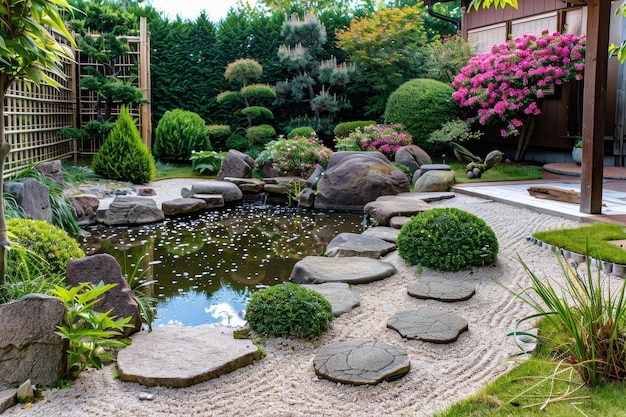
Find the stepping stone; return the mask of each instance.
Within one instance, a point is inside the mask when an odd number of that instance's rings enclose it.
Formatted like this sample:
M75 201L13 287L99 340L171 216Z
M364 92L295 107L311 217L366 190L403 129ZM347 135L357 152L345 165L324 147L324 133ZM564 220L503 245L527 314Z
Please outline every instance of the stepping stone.
M324 298L330 302L334 315L337 316L350 311L354 308L360 305L358 297L350 289L349 284L336 282L331 283L317 284L304 284L303 287L320 293Z
M391 218L397 216L411 216L421 212L431 210L432 206L421 200L415 200L407 198L401 198L393 196L386 196L386 199L380 199L367 203L364 207L364 212L377 221L381 225L388 225Z
M468 324L466 320L460 316L455 314L440 310L424 308L425 309L412 309L400 311L396 313L388 320L387 327L396 330L405 338L414 339L435 343L449 343L455 341L462 332L468 330Z
M290 276L291 281L301 284L320 284L330 282L341 282L351 284L361 284L383 279L396 273L396 269L392 264L382 261L369 258L357 257L336 257L308 256L295 264Z
M195 196L198 194L222 194L224 202L242 201L243 196L242 192L236 184L227 181L209 180L204 181L193 183L190 188L185 187L181 189L181 196L184 198L201 198Z
M389 226L393 228L400 229L408 222L411 220L411 217L403 216L397 216L390 219Z
M350 341L337 342L324 346L320 349L314 360L314 366L316 374L321 377L332 381L354 385L375 384L385 381L391 381L401 378L410 371L410 362L407 354L399 348L383 343L358 340L348 340Z
M411 199L414 200L419 200L423 201L427 203L453 198L457 195L453 192L447 192L411 192L401 193L394 196L382 196L377 199L377 201L385 200L390 197Z
M180 328L174 327L158 327L149 332L141 332L134 335L132 344L119 351L117 362L120 381L135 382L148 386L187 387L219 376L251 364L262 357L258 349L249 339L234 339L232 330L206 325L202 326Z
M331 257L365 257L377 259L396 249L396 245L392 243L373 237L365 236L361 234L353 233L340 233L331 240L326 248L325 255Z
M365 236L377 238L389 242L396 243L399 230L391 227L383 226L378 226L369 228L362 232L362 235Z
M182 214L186 214L204 210L208 207L207 203L203 199L195 198L177 198L172 200L162 202L162 206L161 208L165 215L169 216Z
M225 206L225 200L223 194L204 194L198 193L194 194L193 198L203 200L206 204L206 208L220 208Z
M241 178L225 177L223 181L228 181L233 183L237 185L243 193L259 193L264 191L265 182L261 180L254 178Z
M475 288L474 284L468 281L464 280L444 279L439 277L429 276L422 276L419 281L412 284L408 290L408 295L421 299L432 299L445 302L451 302L467 300L475 294Z

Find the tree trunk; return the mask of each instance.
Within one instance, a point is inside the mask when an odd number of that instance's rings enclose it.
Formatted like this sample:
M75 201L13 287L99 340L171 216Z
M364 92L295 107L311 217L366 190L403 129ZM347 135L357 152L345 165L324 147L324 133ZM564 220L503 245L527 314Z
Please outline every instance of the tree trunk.
M5 139L4 106L6 92L10 86L10 82L5 75L0 74L0 138L1 142L0 149L0 283L4 282L6 271L6 253L9 248L9 244L7 232L7 228L4 210L3 188L4 182L4 167L6 158L10 151L10 145Z
M536 117L529 115L523 125L519 138L515 160L520 161L524 160L526 152L533 134L534 132Z

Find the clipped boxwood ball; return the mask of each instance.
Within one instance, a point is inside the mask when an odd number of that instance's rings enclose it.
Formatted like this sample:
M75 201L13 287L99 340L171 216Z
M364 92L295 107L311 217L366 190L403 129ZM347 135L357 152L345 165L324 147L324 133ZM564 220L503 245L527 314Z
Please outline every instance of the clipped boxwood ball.
M472 214L456 208L436 208L416 215L402 227L398 235L397 244L400 256L412 265L420 265L433 269L448 271L467 270L485 265L496 264L498 249L498 241L492 229L480 218Z
M252 295L246 310L246 318L252 330L259 334L273 336L284 337L305 338L319 335L327 330L329 324L334 318L331 305L321 294L292 283L287 283L260 290Z

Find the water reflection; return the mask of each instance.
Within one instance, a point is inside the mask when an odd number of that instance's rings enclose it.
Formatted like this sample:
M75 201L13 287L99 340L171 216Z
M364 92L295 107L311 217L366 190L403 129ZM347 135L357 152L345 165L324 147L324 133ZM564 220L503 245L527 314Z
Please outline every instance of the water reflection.
M242 323L246 305L251 293L257 288L287 281L294 264L306 256L323 254L327 243L337 234L343 232L359 232L363 230L362 215L354 213L332 213L273 206L244 205L139 227L113 227L100 225L89 228L90 236L83 240L82 245L87 254L108 253L116 257L125 274L137 270L147 280L153 279L157 281L150 289L150 295L158 299L156 325L196 325L215 323L238 325Z

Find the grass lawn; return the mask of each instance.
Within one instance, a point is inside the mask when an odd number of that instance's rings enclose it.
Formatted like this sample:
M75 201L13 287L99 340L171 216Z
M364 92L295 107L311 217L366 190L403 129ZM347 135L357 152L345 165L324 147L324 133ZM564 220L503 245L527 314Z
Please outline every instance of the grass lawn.
M456 161L450 162L448 161L447 163L456 174L456 183L460 184L465 183L493 182L504 181L514 181L523 180L542 179L542 173L540 169L536 167L514 163L502 163L487 171L478 179L468 179L466 173L466 165Z
M207 176L203 175L196 171L192 169L191 165L187 164L178 164L156 162L156 175L155 180L158 180L174 178L207 178Z

